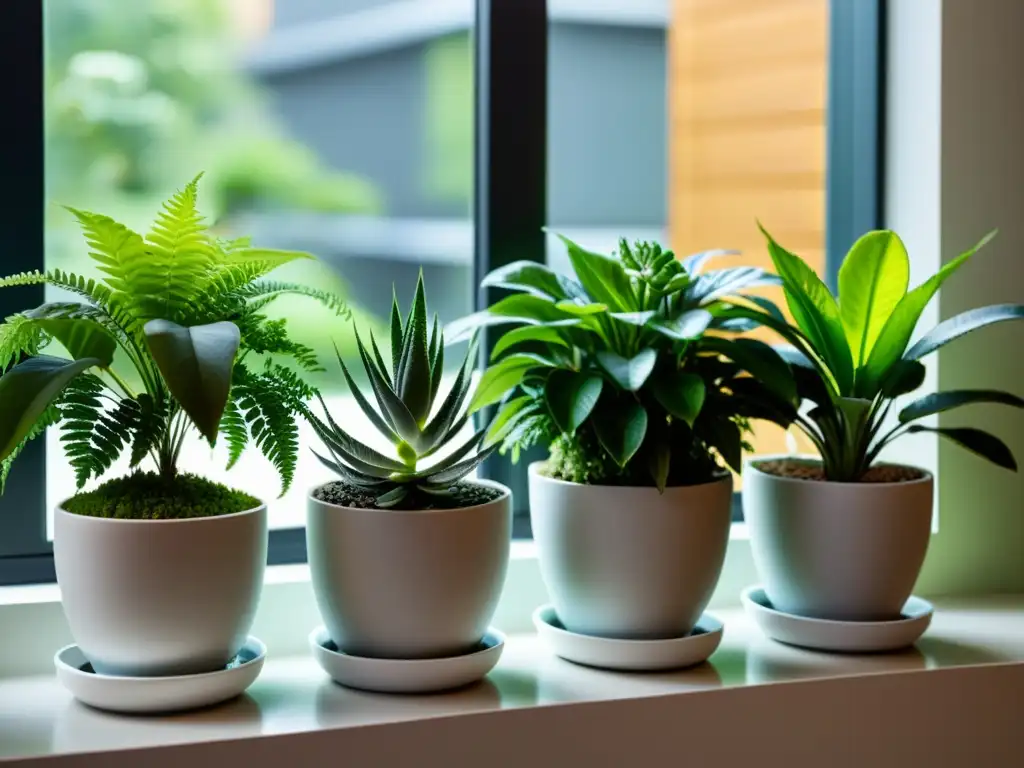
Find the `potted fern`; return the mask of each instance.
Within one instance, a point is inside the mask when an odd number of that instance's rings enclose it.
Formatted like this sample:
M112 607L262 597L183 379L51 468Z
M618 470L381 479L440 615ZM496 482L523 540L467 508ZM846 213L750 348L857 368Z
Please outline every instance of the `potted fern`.
M167 201L145 238L107 216L71 209L85 233L90 256L102 274L99 280L57 270L19 274L0 280L0 287L45 283L77 295L80 300L51 302L8 318L0 330L0 480L5 479L23 446L50 427L60 427L67 460L75 472L79 492L59 505L54 518L54 558L65 613L75 640L97 673L125 676L160 676L209 672L221 668L239 651L253 620L267 558L266 504L246 493L179 471L179 459L187 435L195 429L212 446L225 431L234 461L251 437L274 464L287 488L292 479L297 453L296 415L313 390L277 360L290 357L300 368L316 368L312 351L290 339L283 321L271 321L260 310L282 293L304 293L344 311L337 299L302 286L263 280L276 267L307 254L252 248L245 240L219 241L204 225L196 207L198 177ZM86 484L104 477L117 461L128 473L85 491ZM50 354L51 344L62 346L67 356Z
M873 231L860 238L847 253L839 273L838 301L805 262L764 233L795 322L791 325L738 306L724 309L722 317L752 319L772 326L790 345L786 350L803 400L807 405L794 421L821 454L817 458L761 457L748 462L743 473L743 502L755 560L769 602L778 610L795 615L849 621L898 619L924 562L931 527L934 478L923 468L878 462L884 448L907 433L933 432L1006 469L1017 469L1009 448L996 437L972 426L935 427L917 423L922 419L970 404L991 403L1024 408L1024 400L1010 393L986 389L954 390L923 395L892 411L895 399L915 392L925 380L924 358L947 343L992 323L1024 318L1024 305L996 305L971 310L942 322L910 344L921 313L939 289L991 236L950 262L923 284L908 292L909 260L904 244L893 231Z
M308 416L328 455L316 454L339 479L311 490L308 504L307 549L316 599L330 639L345 654L378 659L422 659L458 656L478 648L495 610L505 578L511 534L511 493L496 482L466 479L495 446L484 446L485 429L463 438L468 419L464 406L470 391L475 344L468 351L448 392L441 398L445 343L436 315L429 330L425 291L421 274L405 323L395 299L390 320L390 364L386 362L371 331L368 349L357 332L357 343L370 394L364 394L339 355L340 369L355 401L392 453L387 455L350 437L324 405L322 418L311 411Z
M577 634L626 639L668 639L684 637L692 630L711 597L723 564L731 517L732 469L739 471L749 418L777 418L759 404L766 392L775 392L775 400L795 402L795 384L785 362L762 342L722 334L752 327L747 320L717 320L711 311L727 296L778 314L773 304L744 292L772 280L760 269L745 267L702 272L705 263L721 251L706 252L681 260L655 243L621 244L614 257L593 253L565 239L574 275L566 278L532 262L518 262L491 272L482 284L514 291L481 313L460 321L456 331L482 324L512 323L518 326L500 336L469 408L475 410L501 402L492 427L513 460L535 443L548 443L551 458L529 466L530 510L542 574L561 625Z

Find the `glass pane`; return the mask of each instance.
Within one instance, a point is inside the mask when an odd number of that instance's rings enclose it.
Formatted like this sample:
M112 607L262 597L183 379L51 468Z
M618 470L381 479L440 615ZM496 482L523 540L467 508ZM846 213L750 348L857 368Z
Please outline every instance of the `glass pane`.
M46 143L47 185L46 266L98 276L73 219L58 203L107 214L136 229L147 230L161 201L202 170L201 205L223 235L251 234L256 245L312 251L320 261L282 269L273 276L339 291L347 298L361 327L373 328L382 339L394 285L407 306L422 264L431 306L445 323L470 311L472 299L472 64L470 38L473 0L445 4L443 19L423 6L376 0L46 0ZM292 491L280 500L277 473L253 445L229 474L223 446L211 453L197 438L186 443L182 467L241 488L270 502L272 527L302 526L309 487L331 478L307 449L316 443L303 428L301 456ZM361 371L350 326L305 299L283 299L267 311L287 319L296 339L313 347L328 371L311 381L322 389L336 419L359 437L376 438L346 391L331 346L335 341L353 372ZM50 507L74 492L75 484L55 431L50 431L47 476ZM107 475L126 471L122 462Z
M828 0L657 0L629 5L552 0L549 4L550 24L548 225L595 251L612 252L619 238L660 240L681 256L712 247L742 250L742 263L766 267L772 266L754 220L759 219L777 238L824 274ZM793 439L773 425L759 424L754 442L758 452L788 451ZM555 269L569 269L564 247L552 238L548 242L548 261ZM784 306L780 288L760 291Z

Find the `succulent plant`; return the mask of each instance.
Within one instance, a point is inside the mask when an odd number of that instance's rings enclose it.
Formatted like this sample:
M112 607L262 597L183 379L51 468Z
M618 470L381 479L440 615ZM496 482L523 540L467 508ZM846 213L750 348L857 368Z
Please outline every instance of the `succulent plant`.
M444 338L435 313L428 339L428 317L423 279L420 274L411 308L404 325L396 296L393 300L390 325L391 363L389 368L371 331L369 351L356 329L357 346L377 409L361 391L339 354L338 361L351 395L374 428L395 447L395 456L387 456L369 447L345 432L331 415L321 397L325 421L309 411L308 418L332 457L316 456L351 487L375 495L378 508L421 508L437 502L437 497L449 496L453 487L476 467L496 446L481 447L488 429L484 427L428 468L421 467L421 462L448 447L461 433L469 417L464 407L471 388L476 348L475 338L470 341L469 348L449 391L434 413L440 390L444 361Z

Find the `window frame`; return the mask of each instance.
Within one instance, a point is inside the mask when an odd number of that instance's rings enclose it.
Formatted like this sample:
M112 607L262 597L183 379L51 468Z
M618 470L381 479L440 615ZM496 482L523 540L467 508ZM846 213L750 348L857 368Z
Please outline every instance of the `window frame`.
M474 39L475 104L474 189L474 285L490 270L519 258L546 262L544 227L547 217L547 61L549 20L547 0L476 0ZM827 0L830 4L827 126L826 279L834 289L839 261L859 234L882 225L882 206L886 0ZM0 206L10 248L5 252L3 274L44 269L45 141L44 104L44 10L40 3L0 3L0 60L6 71L17 72L5 95L11 113L20 117L8 125L7 151L0 153L0 173L18 184L4 186ZM53 553L46 529L46 444L42 438L32 442L19 458L0 503L0 585L55 582ZM527 473L530 455L514 467L506 458L493 456L482 465L481 474L509 485L514 495L514 538L530 538ZM304 527L271 530L268 565L303 563L307 560ZM45 301L43 285L0 290L0 318ZM495 299L495 291L476 290L474 308L481 309ZM739 493L733 497L733 521L743 520ZM481 352L482 363L495 337L485 330Z

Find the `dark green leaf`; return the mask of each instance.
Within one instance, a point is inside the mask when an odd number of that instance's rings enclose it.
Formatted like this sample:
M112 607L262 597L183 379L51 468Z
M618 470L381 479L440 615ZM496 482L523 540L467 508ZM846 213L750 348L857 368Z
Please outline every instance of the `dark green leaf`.
M428 342L428 320L423 279L421 271L417 284L413 305L407 359L403 359L401 378L396 380L399 396L416 420L418 425L422 427L429 415L431 404L431 372Z
M658 375L651 379L651 391L657 400L668 413L691 426L700 413L705 400L706 388L703 379L698 375L677 370L664 375Z
M929 432L938 434L956 443L995 464L1000 467L1016 471L1017 464L1010 448L998 438L980 429L963 427L957 428L933 428L920 425L911 425L908 429L909 433Z
M635 310L631 284L629 278L622 265L617 259L588 251L559 234L568 251L569 258L577 278L590 298L597 302L607 305L610 310L624 312Z
M485 441L485 445L500 443L517 422L525 409L535 402L533 397L527 396L520 396L503 404L489 426L488 432Z
M972 309L941 322L912 346L903 357L908 360L918 360L954 340L974 330L1004 321L1024 319L1024 305L1002 304Z
M100 367L109 368L112 363L117 344L115 338L93 319L47 319L37 321L38 325L62 344L75 360L93 358L100 360Z
M544 393L549 412L554 422L562 432L571 435L586 420L596 405L603 387L603 380L598 375L560 369L552 371L546 382Z
M348 388L359 407L376 430L393 444L397 444L401 439L392 429L365 398L350 374L336 346L335 348L336 355ZM323 406L326 412L326 405Z
M904 360L899 360L890 368L889 372L881 383L880 391L886 398L894 398L912 392L923 384L926 374L926 369L922 364L916 361Z
M934 275L902 298L885 324L872 349L868 360L858 372L858 395L865 397L873 397L892 366L902 358L922 312L943 283L947 279L995 235L992 231L975 246L946 264Z
M906 293L909 280L910 263L904 244L893 231L884 230L869 232L858 239L850 249L840 268L838 278L841 318L856 368L868 359L871 349L892 312Z
M221 418L229 395L233 367L240 340L240 333L236 324L226 321L188 328L165 320L150 320L143 328L149 351L172 395L210 445L215 445Z
M629 312L620 312L610 313L609 316L616 320L627 324L641 327L647 324L656 314L652 309L647 311Z
M631 395L610 396L607 405L601 404L601 418L594 419L593 424L599 441L607 453L620 467L624 467L638 450L643 442L646 433L648 419L646 411Z
M742 472L742 436L739 427L732 421L722 418L716 418L707 424L707 439L711 446L716 449L731 469L736 472Z
M641 388L651 373L657 360L657 351L652 348L646 348L629 360L609 351L598 352L596 356L600 365L621 388L628 391L636 391Z
M101 365L101 360L94 358L86 358L74 361L48 356L38 356L27 359L15 366L0 378L0 461L4 460L15 451L50 405L71 381L88 368Z
M396 294L393 286L393 300L391 314L390 330L392 363L392 371L397 374L401 358L403 345L402 342L404 334L401 315Z
M983 403L1001 404L1024 409L1024 399L1010 393L1002 391L985 389L965 389L933 393L918 399L908 405L899 412L899 422L905 423L970 404Z
M796 384L791 369L773 348L762 342L750 338L730 339L715 337L704 337L700 343L700 349L714 352L723 355L734 362L751 375L761 381L783 400L795 404L797 397Z
M654 319L647 326L674 340L687 340L700 337L709 326L714 318L711 313L703 309L696 309L681 313L670 319Z
M387 384L371 362L357 330L356 332L357 348L364 366L368 374L372 388L381 410L381 414L389 424L402 439L411 444L419 440L421 433L420 428L415 418L391 387Z
M391 375L378 347L373 333L371 329L370 336L371 346L375 362L383 379L389 386L393 386L392 382Z
M485 370L479 382L468 407L468 412L473 413L502 399L508 391L518 384L529 370L540 367L551 367L552 363L539 356L526 353L518 353L509 356Z
M649 469L652 477L659 492L663 492L666 486L670 469L671 457L671 450L668 444L663 441L659 440L653 447L649 454Z

